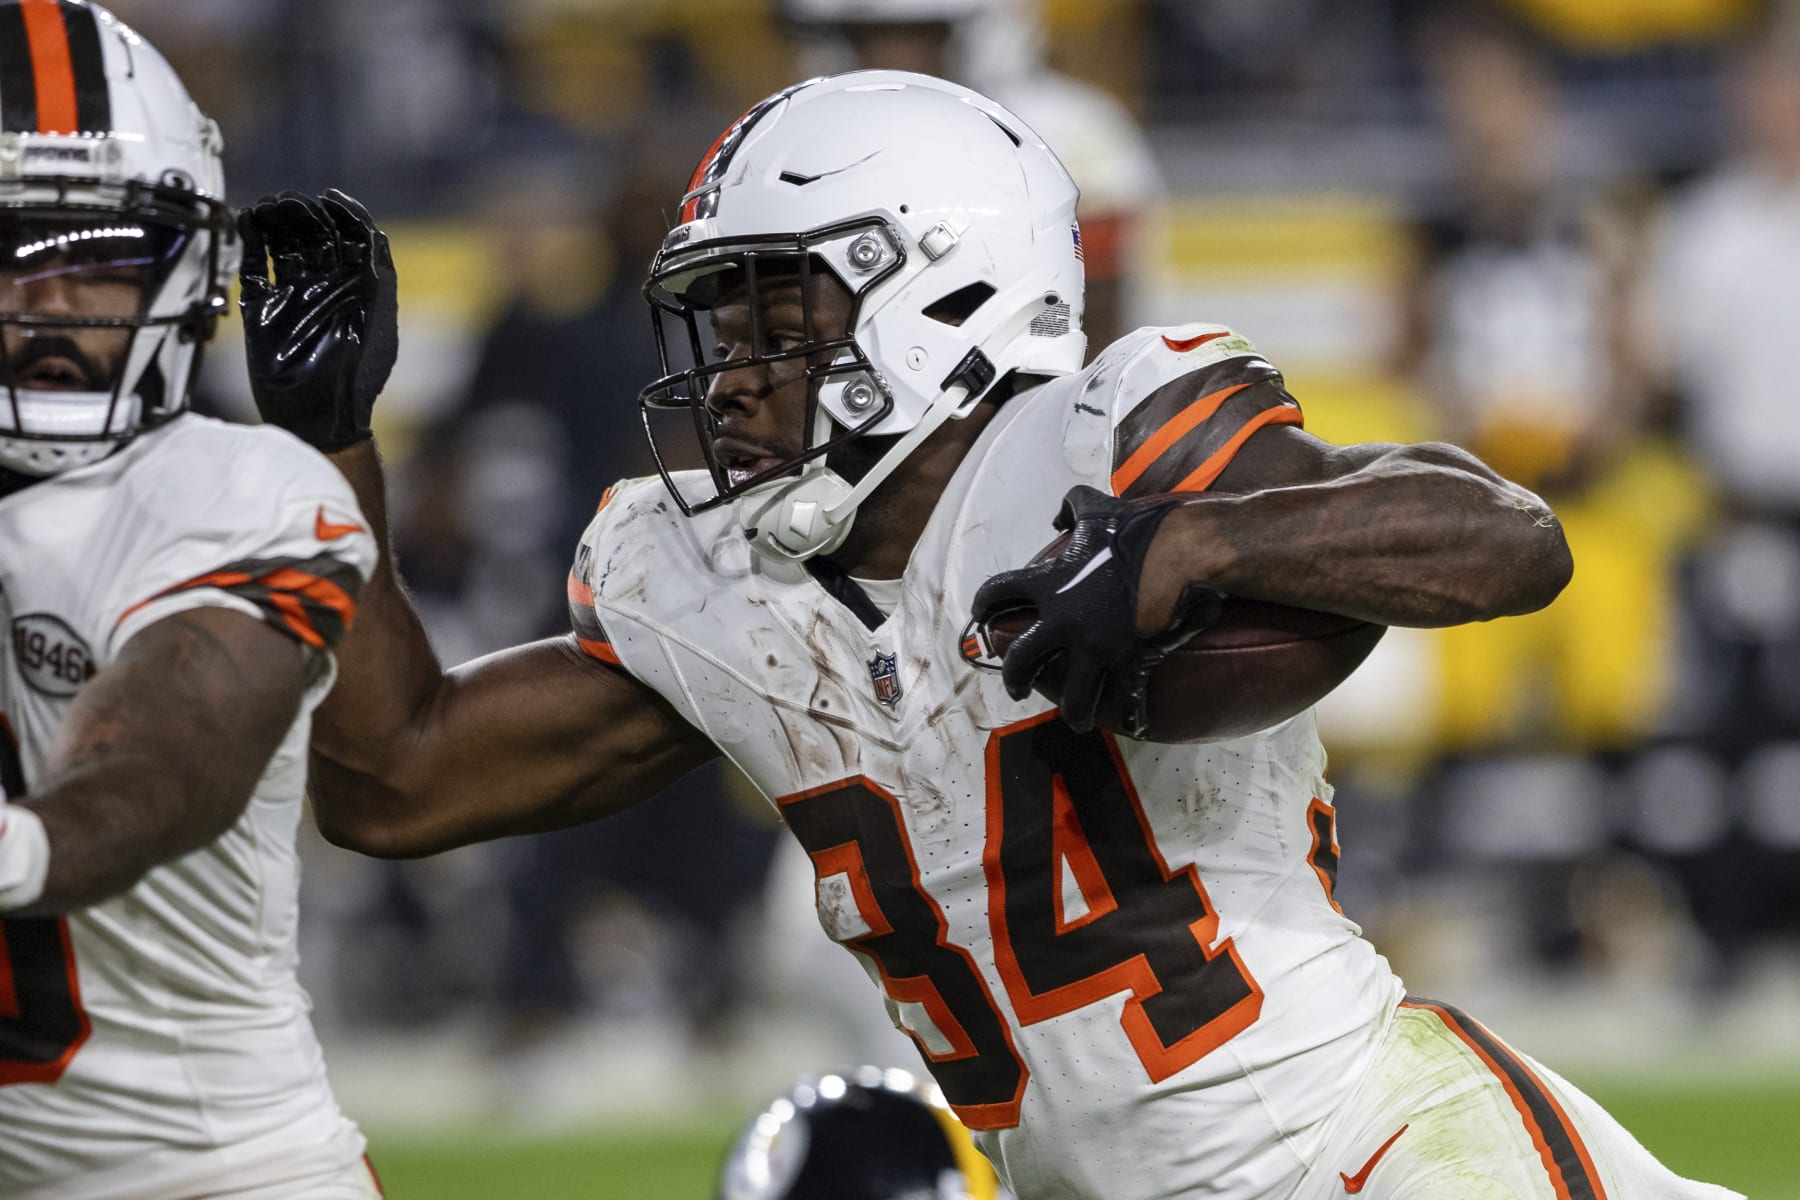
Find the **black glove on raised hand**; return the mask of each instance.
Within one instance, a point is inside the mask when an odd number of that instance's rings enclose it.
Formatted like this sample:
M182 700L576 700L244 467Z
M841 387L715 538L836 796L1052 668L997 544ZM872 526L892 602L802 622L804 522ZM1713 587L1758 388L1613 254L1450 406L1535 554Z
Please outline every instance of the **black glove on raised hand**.
M1022 701L1046 672L1061 674L1060 703L1063 719L1079 732L1091 729L1103 698L1116 698L1126 734L1138 736L1148 727L1147 694L1150 670L1165 656L1218 618L1222 595L1198 581L1185 586L1167 625L1148 636L1137 633L1139 583L1145 556L1161 521L1185 500L1175 497L1129 502L1083 484L1068 491L1054 526L1072 535L1057 557L993 576L976 592L973 617L982 624L1006 612L1030 609L1037 620L1008 647L1002 665L1002 680L1013 699Z
M288 191L236 213L244 247L240 300L252 394L263 421L289 430L320 450L335 450L369 438L372 407L395 362L398 342L396 277L387 239L358 201L334 189L317 199Z

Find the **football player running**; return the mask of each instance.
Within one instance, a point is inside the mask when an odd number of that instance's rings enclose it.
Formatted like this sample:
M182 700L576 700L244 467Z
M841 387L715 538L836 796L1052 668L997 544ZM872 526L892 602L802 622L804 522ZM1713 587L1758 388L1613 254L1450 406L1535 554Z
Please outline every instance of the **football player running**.
M351 491L323 457L282 431L229 426L184 412L200 351L223 311L240 244L223 190L219 135L162 57L103 9L79 0L0 0L0 623L0 986L0 1194L11 1200L365 1200L379 1195L359 1132L335 1104L296 974L297 854L309 714L332 684L333 656L376 553ZM373 335L382 322L359 311L358 328Z
M700 161L646 287L669 372L641 396L664 475L613 487L580 544L568 582L574 633L442 671L389 566L372 579L339 684L313 728L315 812L329 838L374 854L407 855L605 816L721 752L759 785L814 861L820 924L863 963L951 1105L1011 1190L1027 1200L1146 1200L1151 1197L1689 1198L1727 1194L1674 1177L1588 1099L1451 1007L1413 998L1331 897L1338 838L1311 712L1232 740L1166 746L1093 728L1096 704L1133 714L1148 669L1224 592L1396 625L1434 626L1528 612L1551 601L1572 570L1560 526L1540 500L1449 445L1328 445L1308 435L1277 371L1242 337L1216 324L1139 330L1083 363L1074 184L1030 127L980 94L925 76L870 71L811 80L766 99L730 126ZM313 286L335 252L280 226L278 204L246 214L294 286ZM1039 621L990 673L968 619L1033 594ZM334 454L382 532L380 463L367 441ZM1058 512L1077 532L1061 562L1018 571L1048 539ZM250 341L253 365L286 355L280 319ZM1061 711L1031 690L1047 663L1064 678Z

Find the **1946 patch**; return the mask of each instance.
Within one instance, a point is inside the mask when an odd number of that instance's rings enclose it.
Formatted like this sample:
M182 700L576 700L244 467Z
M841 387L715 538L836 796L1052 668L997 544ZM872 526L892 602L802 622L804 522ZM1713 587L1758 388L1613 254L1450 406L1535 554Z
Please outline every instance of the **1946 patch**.
M45 612L20 615L12 623L12 650L22 677L34 690L53 697L72 697L96 671L92 652L83 638L60 618Z

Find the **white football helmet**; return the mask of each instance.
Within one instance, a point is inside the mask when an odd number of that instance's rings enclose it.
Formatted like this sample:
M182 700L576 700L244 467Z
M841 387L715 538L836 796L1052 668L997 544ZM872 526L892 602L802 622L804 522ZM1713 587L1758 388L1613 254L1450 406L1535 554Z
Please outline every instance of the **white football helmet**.
M0 0L0 334L0 467L41 477L100 460L133 436L185 408L200 352L222 313L240 251L232 212L225 203L219 129L198 109L165 58L107 11L84 0ZM118 330L122 348L116 363L103 366L75 343L94 329ZM125 301L97 314L70 300L89 289L124 283Z
M1078 371L1083 358L1083 269L1074 216L1078 190L1057 158L1021 119L983 95L936 78L899 72L854 72L800 83L759 103L723 133L699 164L646 285L666 374L640 395L647 430L670 492L690 516L743 495L742 518L753 543L775 557L798 560L835 549L847 534L857 506L944 420L967 415L995 382L1010 375L1055 376ZM735 480L713 450L717 420L706 404L710 382L724 371L796 358L804 359L810 387L805 452L792 460ZM758 278L827 272L851 294L849 335L776 350L725 360L711 343L708 312L727 273L755 293ZM673 479L674 455L653 416L670 409L689 415L676 425L698 440L712 482ZM863 436L899 438L859 480L846 481L825 463L830 450Z

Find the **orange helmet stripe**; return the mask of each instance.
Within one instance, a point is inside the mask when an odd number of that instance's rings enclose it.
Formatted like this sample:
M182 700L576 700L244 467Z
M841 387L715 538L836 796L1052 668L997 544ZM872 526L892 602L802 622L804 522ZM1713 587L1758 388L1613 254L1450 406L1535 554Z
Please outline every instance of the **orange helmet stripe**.
M49 134L80 132L74 71L67 28L59 0L21 0L21 14L24 21L32 59L39 132Z

